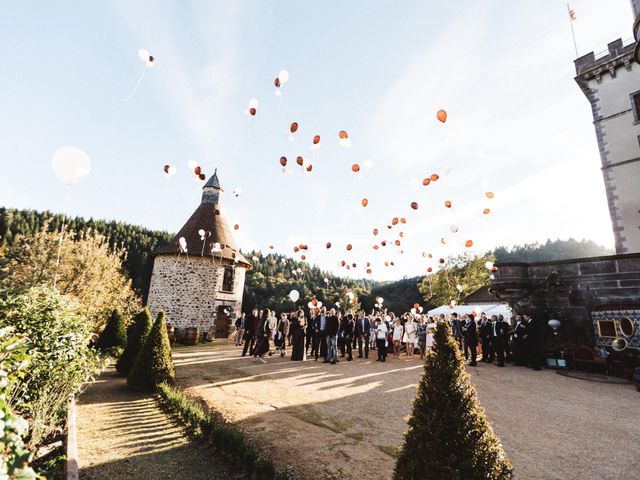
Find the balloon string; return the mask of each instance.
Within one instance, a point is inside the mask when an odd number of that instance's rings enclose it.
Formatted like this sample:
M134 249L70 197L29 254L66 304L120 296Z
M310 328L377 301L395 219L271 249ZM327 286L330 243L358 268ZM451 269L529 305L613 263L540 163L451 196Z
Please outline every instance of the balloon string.
M142 81L147 69L147 68L146 64L142 72L139 77L133 89L129 94L124 100L124 102L127 102L136 92Z

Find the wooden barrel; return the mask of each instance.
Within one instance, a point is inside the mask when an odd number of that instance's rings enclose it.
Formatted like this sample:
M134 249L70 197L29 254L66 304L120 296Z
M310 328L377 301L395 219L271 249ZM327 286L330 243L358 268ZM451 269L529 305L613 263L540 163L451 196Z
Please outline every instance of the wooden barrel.
M175 343L175 328L173 324L171 323L167 323L167 332L171 346L172 345Z
M186 345L195 345L199 340L200 335L198 327L188 327L184 329L183 342Z

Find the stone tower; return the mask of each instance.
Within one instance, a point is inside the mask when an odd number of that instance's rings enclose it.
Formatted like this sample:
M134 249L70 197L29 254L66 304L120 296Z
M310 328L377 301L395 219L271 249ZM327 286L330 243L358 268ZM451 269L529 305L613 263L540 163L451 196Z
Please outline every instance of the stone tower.
M636 40L624 41L617 39L609 44L607 51L597 54L589 53L575 60L576 75L575 79L591 104L594 125L600 153L609 209L613 228L617 254L640 252L640 65L634 62L634 51L636 47ZM631 4L635 18L640 12L640 0L632 0Z
M188 327L199 327L201 332L207 332L209 337L227 337L231 326L241 311L245 272L252 266L237 249L229 228L219 209L222 190L216 171L203 187L201 203L170 243L159 248L154 253L154 264L147 304L154 316L161 310L165 311L168 322L173 323L177 330Z

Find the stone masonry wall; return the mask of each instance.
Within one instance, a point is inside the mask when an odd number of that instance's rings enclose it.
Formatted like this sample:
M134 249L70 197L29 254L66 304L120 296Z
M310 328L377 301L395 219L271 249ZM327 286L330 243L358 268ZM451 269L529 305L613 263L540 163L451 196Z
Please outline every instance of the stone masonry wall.
M202 332L214 332L218 306L223 305L227 306L234 312L240 312L241 308L245 273L245 269L241 267L236 268L233 292L221 292L225 262L206 257L195 257L160 255L155 257L147 304L153 316L157 315L160 310L164 310L168 321L178 328L199 327ZM232 312L231 319L236 316Z

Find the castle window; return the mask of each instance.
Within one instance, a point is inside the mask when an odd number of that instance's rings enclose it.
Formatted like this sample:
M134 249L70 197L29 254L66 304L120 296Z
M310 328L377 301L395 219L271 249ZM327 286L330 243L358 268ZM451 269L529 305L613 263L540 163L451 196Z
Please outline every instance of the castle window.
M632 108L634 119L634 124L640 123L640 91L638 91L633 93L629 96L631 97Z
M233 268L229 267L224 268L223 278L222 291L233 292L234 282L234 277L235 273Z

